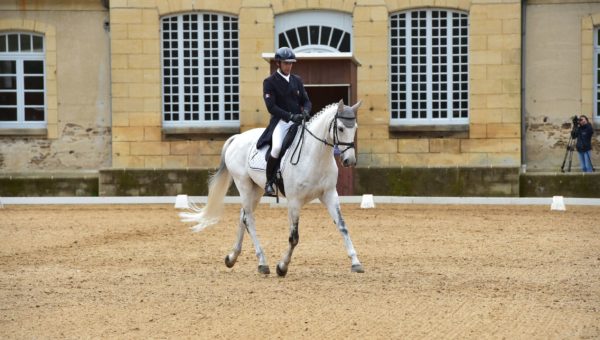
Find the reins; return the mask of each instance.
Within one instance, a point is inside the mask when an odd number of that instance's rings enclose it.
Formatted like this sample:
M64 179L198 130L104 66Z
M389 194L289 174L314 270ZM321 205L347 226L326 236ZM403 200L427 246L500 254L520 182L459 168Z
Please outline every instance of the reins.
M333 128L333 143L329 143L326 138L322 139L317 136L305 126L307 121L303 120L301 126L301 131L300 135L299 140L290 158L290 163L293 165L297 165L299 161L303 146L304 142L304 132L307 131L312 137L328 146L333 148L341 146L348 146L342 152L340 149L340 154L342 154L350 149L355 148L355 144L354 141L350 142L340 142L338 136L337 119L356 119L356 116L348 117L342 117L336 113L329 125L328 132ZM294 162L294 158L297 153L296 159Z

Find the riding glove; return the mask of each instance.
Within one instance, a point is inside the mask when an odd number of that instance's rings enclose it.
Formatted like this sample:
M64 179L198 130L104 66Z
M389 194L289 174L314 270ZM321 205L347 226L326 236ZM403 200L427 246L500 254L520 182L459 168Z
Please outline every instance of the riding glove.
M291 116L290 120L295 123L301 123L304 118L303 114L291 114Z

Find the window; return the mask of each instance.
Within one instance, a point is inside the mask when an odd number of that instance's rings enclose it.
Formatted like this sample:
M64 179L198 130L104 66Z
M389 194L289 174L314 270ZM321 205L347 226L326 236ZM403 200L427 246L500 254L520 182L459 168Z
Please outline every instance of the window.
M336 51L343 52L350 52L350 34L339 29L326 26L310 25L312 26L303 26L288 30L279 34L279 46L283 47L286 46L296 50L299 46L320 45L319 47L327 49L330 48Z
M594 112L594 120L600 119L600 29L595 27L594 32Z
M468 124L468 17L466 13L444 10L429 9L408 11L395 14L390 17L390 91L391 125L435 125Z
M295 52L314 53L325 53L352 52L352 19L351 15L344 13L329 11L315 11L311 10L283 14L276 17L275 26L277 41L277 47L291 47Z
M46 128L45 75L44 39L42 35L27 33L10 32L0 34L0 128Z
M237 18L218 14L194 13L166 17L162 19L162 73L163 125L169 127L208 127L239 126L239 72L238 23Z

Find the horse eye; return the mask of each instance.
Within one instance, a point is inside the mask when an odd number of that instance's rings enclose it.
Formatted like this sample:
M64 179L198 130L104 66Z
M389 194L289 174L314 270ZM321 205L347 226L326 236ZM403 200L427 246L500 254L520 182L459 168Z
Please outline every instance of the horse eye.
M343 127L338 127L338 131L342 133L344 131Z

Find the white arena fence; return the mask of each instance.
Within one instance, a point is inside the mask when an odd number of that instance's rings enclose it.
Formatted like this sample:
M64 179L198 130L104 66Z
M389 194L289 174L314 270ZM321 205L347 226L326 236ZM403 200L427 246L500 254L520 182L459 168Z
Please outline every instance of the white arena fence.
M454 205L551 205L554 197L425 197L395 196L373 196L374 204L429 204ZM175 204L176 196L115 196L111 197L0 197L0 207L11 205L73 205L86 204L90 205L99 204ZM564 205L575 205L592 206L600 205L600 198L574 198L564 197ZM286 206L286 198L263 197L260 204L269 204L273 206ZM363 198L362 196L340 196L340 204L360 204ZM189 202L197 204L204 204L207 200L207 196L188 196ZM224 202L228 204L236 204L241 202L239 196L226 196ZM320 203L317 199L310 203Z

